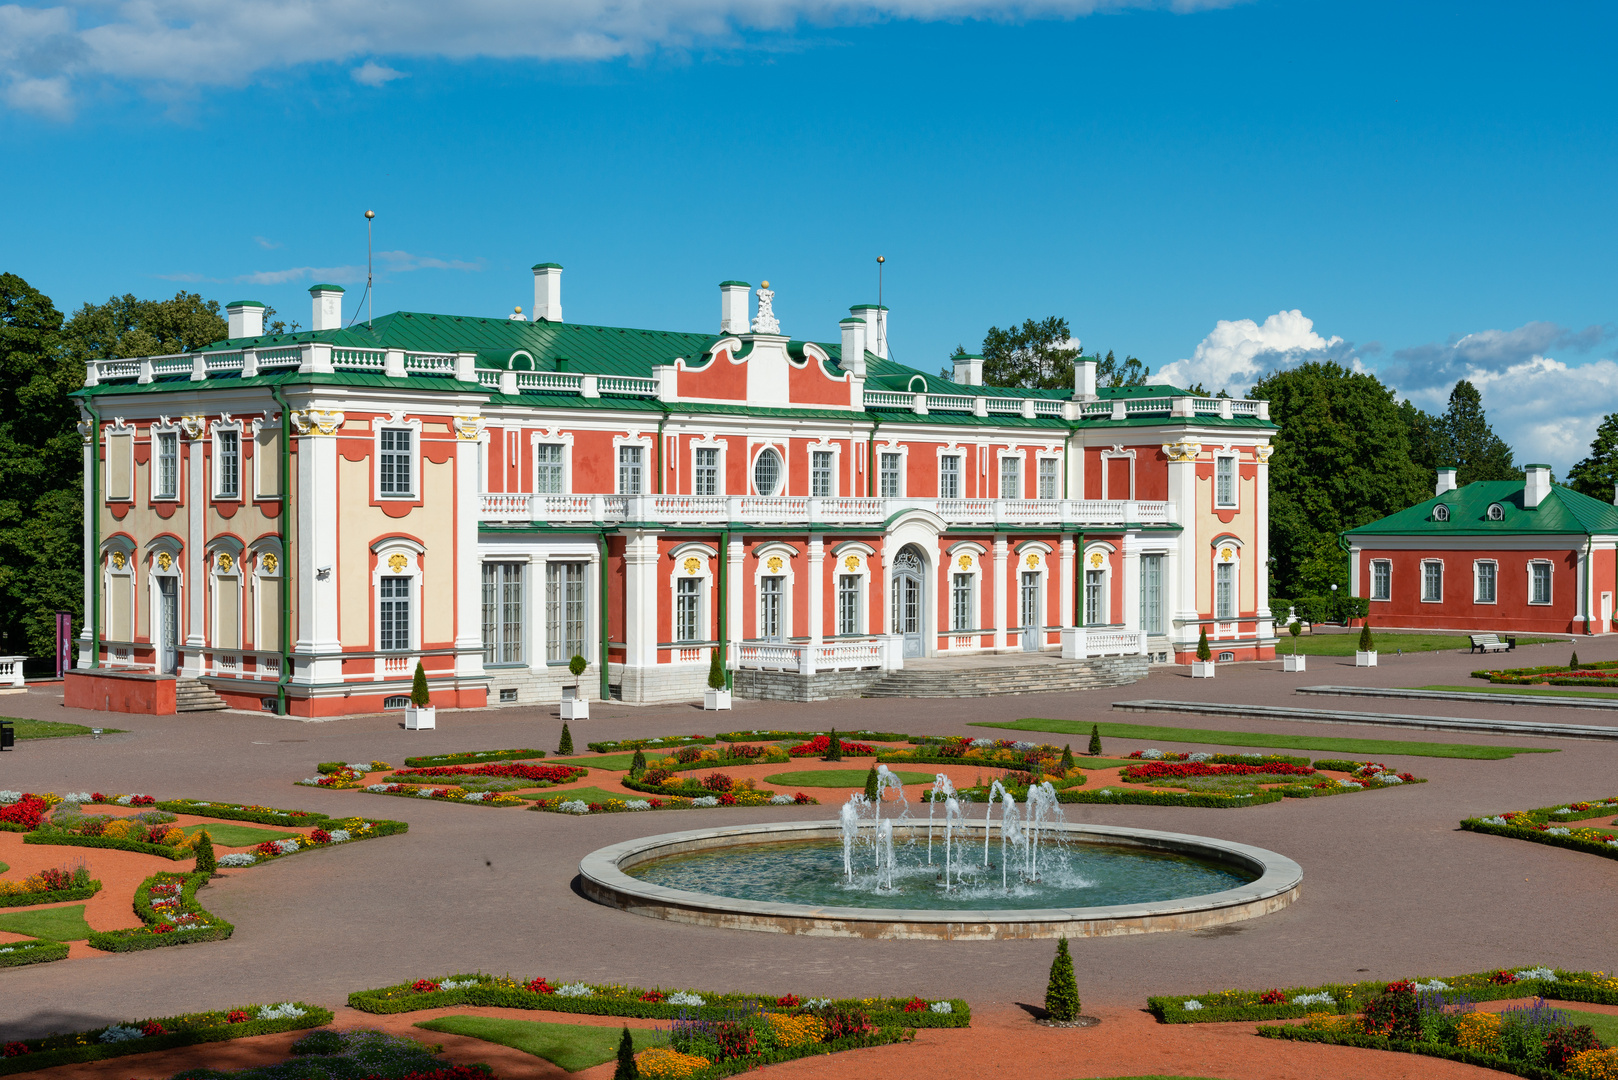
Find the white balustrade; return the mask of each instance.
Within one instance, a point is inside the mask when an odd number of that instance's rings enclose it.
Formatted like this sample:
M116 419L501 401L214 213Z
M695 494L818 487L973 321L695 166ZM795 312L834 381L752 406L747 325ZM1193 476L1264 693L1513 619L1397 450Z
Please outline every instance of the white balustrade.
M209 353L204 355L205 370L209 373L228 371L241 371L243 366L243 353L237 349L229 352Z
M598 382L598 391L602 394L637 396L653 396L657 394L658 384L656 379L649 378L614 376L600 376Z
M331 350L333 370L384 371L386 362L386 350L378 349L335 348Z
M1083 659L1108 656L1125 656L1140 655L1146 652L1146 634L1141 631L1130 630L1120 627L1068 627L1061 631L1063 659Z
M257 352L257 363L261 371L268 368L297 367L301 362L301 348L288 348L264 349Z
M852 670L883 669L889 666L890 644L884 637L852 641L824 642L820 644L743 641L737 645L737 665L745 669L786 671L809 675L819 672Z
M897 513L914 509L935 513L949 524L993 526L999 524L1057 527L1083 525L1163 524L1176 520L1171 503L1115 500L1049 500L822 498L741 496L654 495L637 497L635 519L668 526L741 524L758 525L862 524L880 526ZM480 499L480 519L494 521L620 522L627 519L630 497L515 493L482 493Z
M24 662L26 658L22 656L0 656L0 687L15 688L24 688Z
M405 353L405 369L407 373L416 373L436 375L445 374L453 375L455 368L455 354Z

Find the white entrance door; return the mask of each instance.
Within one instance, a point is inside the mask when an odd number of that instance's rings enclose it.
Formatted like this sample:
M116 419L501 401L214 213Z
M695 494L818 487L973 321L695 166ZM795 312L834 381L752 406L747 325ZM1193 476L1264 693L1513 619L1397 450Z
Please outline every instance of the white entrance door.
M1613 607L1613 593L1605 590L1601 595L1601 617L1600 632L1607 632L1612 629Z
M918 658L925 655L923 636L924 584L923 574L924 562L920 554L910 546L906 546L895 560L893 584L893 632L904 636L903 652L904 658Z
M1021 576L1020 607L1023 651L1039 651L1043 646L1043 606L1041 602L1041 577L1040 573L1024 571Z
M177 578L159 575L158 582L160 595L158 657L159 671L170 675L176 672L178 664L178 646L179 630Z

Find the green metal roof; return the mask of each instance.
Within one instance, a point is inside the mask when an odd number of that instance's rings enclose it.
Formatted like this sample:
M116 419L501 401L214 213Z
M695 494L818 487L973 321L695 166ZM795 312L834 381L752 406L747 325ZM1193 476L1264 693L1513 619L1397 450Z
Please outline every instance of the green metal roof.
M1525 481L1477 481L1441 494L1397 513L1343 533L1346 538L1401 535L1450 536L1504 536L1523 533L1562 534L1618 533L1618 508L1555 483L1537 508L1529 509L1524 504ZM1489 520L1488 511L1496 503L1502 508L1502 520ZM1441 504L1448 508L1448 520L1436 520L1435 509Z
M312 294L319 292L330 292L345 293L344 288L338 285L329 283L319 283L311 286L308 291Z

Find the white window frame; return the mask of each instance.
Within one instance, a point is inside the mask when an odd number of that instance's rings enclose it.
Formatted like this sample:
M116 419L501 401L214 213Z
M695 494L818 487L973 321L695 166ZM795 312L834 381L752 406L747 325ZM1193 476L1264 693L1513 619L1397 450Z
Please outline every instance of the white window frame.
M940 452L938 459L937 497L941 499L964 499L964 474L964 452ZM956 489L952 492L945 492L945 482L947 463L952 463L954 467L953 478Z
M724 495L722 449L715 447L692 447L693 462L691 473L691 493L698 496L720 496Z
M668 582L671 619L670 626L670 642L688 648L694 644L713 640L714 635L711 625L711 616L714 561L718 556L717 549L701 544L683 544L669 552L672 565ZM679 634L679 613L680 581L693 580L699 583L697 591L697 637L683 641ZM696 559L695 569L688 569L687 562Z
M615 447L615 486L616 494L628 497L644 495L647 491L646 474L648 467L646 447L637 445L624 444ZM632 477L633 483L628 482Z
M398 656L417 652L421 647L422 607L421 558L425 550L416 543L397 537L389 537L373 545L377 561L372 571L372 638L376 651ZM382 633L382 584L383 579L407 579L406 596L409 606L406 634L407 640L404 647L383 648ZM394 556L401 556L403 560L396 571L393 566Z
M1037 634L1042 648L1051 616L1052 549L1042 541L1028 541L1014 548L1014 577L1009 598L1013 609L1008 614L1008 621L1015 616L1017 630ZM1039 578L1039 624L1032 627L1022 626L1022 596L1023 578L1025 574L1037 574ZM1036 559L1036 565L1029 566L1029 558Z
M1381 602L1391 601L1392 583L1392 561L1388 559L1373 559L1370 563L1370 600ZM1377 577L1379 568L1385 572L1382 594L1378 596L1378 584Z
M881 498L907 498L908 458L908 448L889 443L877 445L877 474L876 497ZM897 480L897 491L891 494L885 491L884 478L886 474L886 463L889 456L898 458Z
M1434 506L1432 513L1433 520L1440 522L1448 522L1450 519L1450 511L1447 504L1439 503Z
M1442 604L1444 588L1444 562L1440 559L1423 559L1421 563L1421 579L1420 586L1422 603L1431 603ZM1428 596L1428 568L1434 566L1438 567L1438 591L1436 596Z
M753 444L750 450L747 485L753 493L762 497L775 497L784 496L789 490L789 476L787 455L781 446L768 442ZM760 461L767 452L775 456L779 470L773 490L765 491L757 486L757 469Z
M840 488L840 444L821 442L814 442L806 448L809 471L809 497L838 497ZM828 454L830 459L829 485L826 491L817 494L815 490L815 458L816 454Z
M151 481L149 485L149 497L152 501L179 502L183 485L183 434L179 426L154 424L150 428L151 448ZM172 440L174 451L174 483L172 491L163 492L158 489L162 468L162 456L160 448L164 440Z
M480 597L480 633L485 606L483 590L487 586L482 577L491 567L495 568L493 607L493 624L497 638L492 642L484 635L484 666L516 667L527 666L531 634L529 630L532 620L529 608L531 592L529 561L526 557L510 555L500 556L492 555L481 560L479 581ZM503 659L500 654L511 649L504 629L509 623L506 617L506 567L517 567L517 601L519 605L517 655L515 659Z
M136 448L138 429L119 416L111 420L101 433L102 440L103 498L106 503L133 502L137 496ZM124 468L114 469L115 458L121 455L124 461ZM117 444L121 449L114 453L115 440L123 440Z
M793 597L795 577L794 560L799 553L792 546L782 543L774 542L763 545L754 552L753 597L755 640L775 640L786 642L793 639ZM762 580L767 577L781 577L781 635L773 639L763 637L763 589ZM782 559L780 568L773 571L768 567L771 558Z
M1554 560L1544 559L1531 559L1527 564L1526 570L1528 581L1528 604L1534 606L1551 606L1554 602L1554 587L1555 565ZM1534 581L1536 567L1545 567L1546 598L1542 600L1535 600Z
M135 550L133 542L124 536L117 536L103 543L102 567L104 586L104 601L101 614L103 644L134 644L139 628L139 612L137 608ZM112 631L113 606L111 598L113 588L123 590L128 594L129 614L128 636L124 638L115 636ZM123 567L115 565L114 554L122 555Z
M536 660L542 655L544 666L566 668L574 654L560 655L566 648L557 650L557 641L550 632L550 581L552 567L570 564L582 565L581 594L582 613L580 646L577 653L593 664L598 658L592 656L593 647L599 648L595 638L596 621L600 616L592 587L599 574L599 556L580 553L575 555L555 554L544 561L536 587L539 597L536 614L540 631L535 637L538 641L535 654ZM563 618L558 621L565 622L566 594L560 600ZM558 651L557 657L552 657L553 649Z
M1085 546L1080 566L1078 603L1084 616L1083 623L1086 627L1115 625L1110 612L1112 587L1113 557L1117 550L1113 545L1103 542L1093 542ZM1088 575L1092 572L1099 572L1100 576L1098 602L1099 618L1092 620L1088 608ZM1100 566L1095 565L1096 556L1100 556Z
M1036 498L1046 501L1060 500L1062 496L1062 458L1058 455L1042 453L1036 456ZM1046 494L1046 479L1050 480L1050 495ZM1050 466L1050 476L1046 475L1047 464Z
M230 654L246 650L247 634L243 631L248 607L243 603L247 575L242 565L245 553L240 543L233 538L223 537L206 549L207 580L209 585L208 608L207 645L211 652ZM236 645L223 644L220 635L220 601L225 589L233 589L236 594ZM221 560L229 558L230 564L228 569L221 567Z
M284 571L284 554L276 538L266 538L257 542L248 554L253 593L250 627L252 631L252 652L280 652L284 644L267 650L263 632L273 624L279 636L279 583ZM154 591L153 615L158 614L157 597ZM269 568L266 560L273 557L275 565L273 570ZM159 572L154 562L152 572Z
M1139 551L1137 560L1140 578L1138 592L1140 628L1143 632L1155 636L1165 635L1170 622L1171 602L1169 584L1169 552L1165 550ZM1159 560L1157 617L1155 630L1148 625L1149 594L1147 588L1147 570L1150 559Z
M1214 504L1216 509L1239 509L1240 496L1239 456L1234 453L1219 452L1214 455L1215 470L1214 475ZM1228 497L1220 492L1221 471L1228 469L1229 489Z
M1473 561L1474 604L1494 605L1498 603L1499 585L1499 568L1498 561L1493 559L1482 559ZM1483 571L1484 566L1489 567L1492 575L1490 583L1492 587L1493 596L1487 599L1482 597Z
M689 457L689 477L688 490L693 494L698 494L696 484L698 451L706 450L718 451L718 470L715 495L724 497L727 493L728 440L709 436L689 439L688 451Z
M401 411L397 411L386 417L378 416L371 420L374 463L373 495L376 500L405 501L417 501L421 500L423 459L422 420L418 418L406 419ZM411 434L411 458L408 472L410 492L383 492L382 487L382 435L385 430L409 430Z
M1215 622L1232 623L1242 618L1241 593L1242 578L1240 569L1243 544L1234 537L1225 534L1213 541L1214 566L1211 595L1211 606ZM1228 614L1221 611L1219 601L1218 566L1230 565L1230 605Z
M245 446L248 438L247 425L241 420L224 419L213 424L211 436L212 440L211 499L218 502L245 502L244 487L246 459ZM224 465L225 461L222 436L227 434L234 435L235 447L235 487L233 492L227 492L224 487Z
M1136 452L1134 448L1126 448L1120 444L1116 444L1109 449L1103 449L1100 454L1101 464L1101 499L1108 501L1133 501L1136 483ZM1108 463L1113 459L1129 459L1129 490L1121 494L1110 490L1109 485L1110 468Z
M172 536L162 536L148 543L144 550L146 573L146 586L145 593L148 598L147 635L156 656L153 663L160 662L162 646L160 622L162 608L160 578L172 578L176 584L176 616L177 630L175 642L176 659L183 662L186 638L187 602L184 573L183 542ZM159 558L164 552L171 556L168 569L163 569ZM279 602L278 592L275 599Z
M995 498L1000 499L1026 499L1027 472L1026 467L1027 452L1020 449L999 449L995 456ZM1006 465L1007 461L1015 461L1017 474L1017 492L1007 495L1004 484Z
M573 437L571 433L563 434L535 431L530 436L530 454L532 474L531 486L535 494L571 494L573 489L572 480ZM539 485L541 447L560 447L560 490L556 492L543 492Z
M830 549L828 561L832 578L833 612L833 625L837 628L836 637L864 636L870 633L870 608L871 560L874 556L874 549L857 541L847 541ZM855 629L847 634L842 631L840 586L844 577L859 577Z

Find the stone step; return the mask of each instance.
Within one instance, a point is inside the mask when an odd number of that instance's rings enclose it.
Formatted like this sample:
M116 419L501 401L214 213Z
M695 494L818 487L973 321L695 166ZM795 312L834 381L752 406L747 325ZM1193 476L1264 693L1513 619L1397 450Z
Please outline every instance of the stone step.
M1047 662L1025 664L983 665L953 669L924 669L894 672L864 691L863 697L954 698L1065 692L1125 685L1139 680L1147 674L1149 663L1145 656L1055 663Z
M221 698L207 685L196 679L182 677L177 680L176 693L176 712L219 711L229 709L228 703Z

